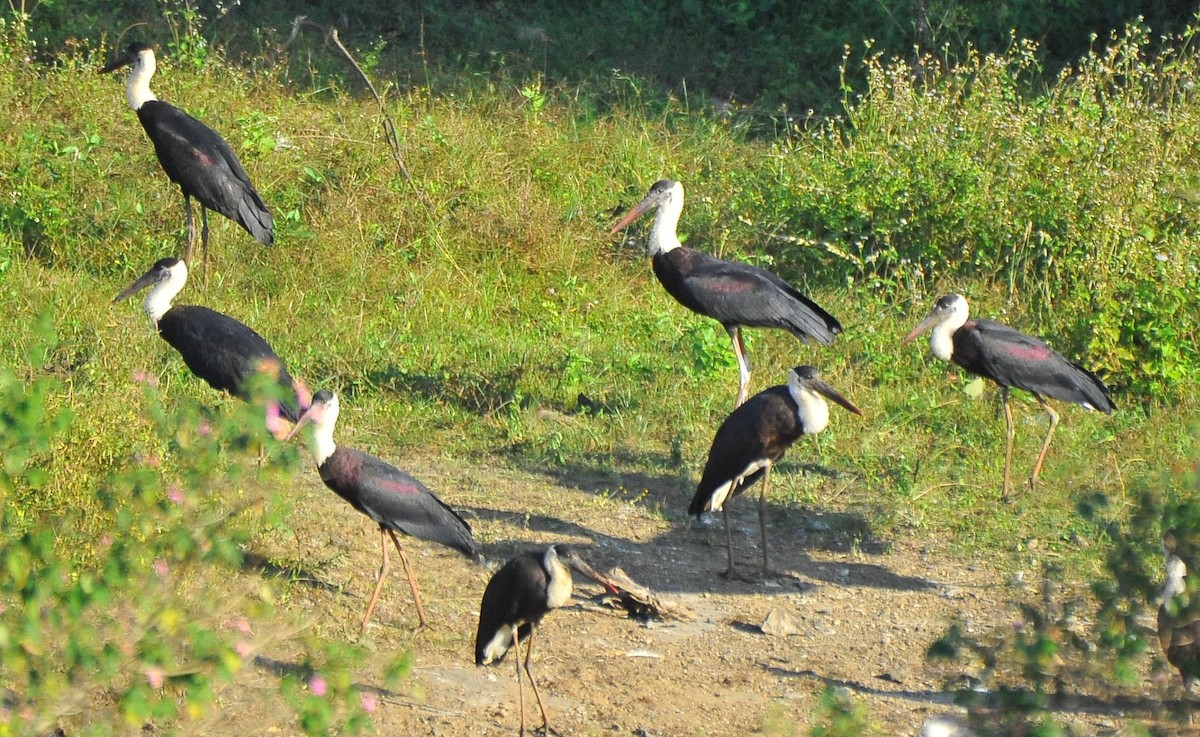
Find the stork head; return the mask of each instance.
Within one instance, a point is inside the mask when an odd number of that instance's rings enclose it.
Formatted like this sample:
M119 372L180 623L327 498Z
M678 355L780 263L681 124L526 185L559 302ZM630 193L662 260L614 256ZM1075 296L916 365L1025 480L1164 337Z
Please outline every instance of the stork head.
M829 417L828 406L824 400L829 399L856 415L862 415L861 410L823 380L815 366L803 365L793 368L788 374L788 391L797 405L797 409L805 434L813 434L822 430L827 426Z
M156 58L152 47L142 42L134 42L120 55L99 70L101 74L109 73L125 66L131 66L126 88L127 102L132 109L137 110L147 101L157 99L149 88L149 82L156 69Z
M943 361L949 361L952 347L951 336L968 321L969 309L967 301L961 294L949 294L938 299L933 308L917 327L902 339L902 344L907 344L927 330L931 330L931 347L935 355Z
M306 424L312 423L314 427L312 449L318 466L322 465L336 449L333 439L333 431L337 421L340 409L337 395L328 389L322 389L312 396L311 403L299 418L285 440L292 440Z
M651 256L668 251L681 245L676 234L676 227L684 204L684 190L681 182L665 179L657 182L651 187L647 195L614 226L610 232L614 234L627 226L643 214L653 209L657 211L651 228L648 245Z
M171 307L171 302L186 284L188 272L185 262L177 258L167 257L159 260L146 272L113 299L114 303L122 301L148 287L151 287L144 304L145 312L155 324Z

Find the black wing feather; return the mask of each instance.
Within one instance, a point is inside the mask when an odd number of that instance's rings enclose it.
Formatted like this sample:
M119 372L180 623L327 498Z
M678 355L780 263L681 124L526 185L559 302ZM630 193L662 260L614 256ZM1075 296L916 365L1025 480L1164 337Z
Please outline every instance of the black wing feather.
M242 399L248 399L249 381L267 362L278 366L277 383L291 396L294 391L294 382L282 361L262 336L244 324L224 314L202 306L181 305L172 308L157 322L160 337L177 350L191 371L215 389L229 393ZM299 408L288 400L280 404L281 413L293 423L298 419Z
M803 341L811 338L824 345L830 345L842 330L841 324L817 304L771 272L753 265L723 260L693 249L682 247L655 256L652 263L655 274L666 290L684 306L696 312L713 318L728 326L734 325L785 329Z
M689 509L689 515L698 515L706 511L717 488L734 479L754 462L763 460L778 461L787 449L802 433L793 403L786 386L776 385L756 394L732 412L720 426L712 442L704 470ZM732 492L731 497L742 493L765 473L765 469L760 469L744 479Z
M533 628L546 615L545 594L549 578L541 564L542 552L528 552L512 558L493 575L486 588L480 606L480 616L476 638L475 649L476 665L483 665L485 648L502 626L523 622L517 632L522 640L527 640ZM503 653L494 663L504 659Z
M418 480L387 462L372 455L353 449L339 448L320 468L322 478L329 487L378 524L414 537L450 547L470 557L477 556L477 547L468 523Z
M1041 339L1028 335L1004 324L989 320L976 320L959 329L954 335L953 360L971 372L987 377L1003 386L1020 388L1048 398L1088 406L1109 414L1115 409L1108 388L1093 372L1065 358Z
M144 103L138 111L139 119L154 145L159 162L172 181L178 183L185 195L195 197L203 206L236 221L261 243L269 246L273 241L273 219L235 154L221 136L200 121L168 103L155 100Z

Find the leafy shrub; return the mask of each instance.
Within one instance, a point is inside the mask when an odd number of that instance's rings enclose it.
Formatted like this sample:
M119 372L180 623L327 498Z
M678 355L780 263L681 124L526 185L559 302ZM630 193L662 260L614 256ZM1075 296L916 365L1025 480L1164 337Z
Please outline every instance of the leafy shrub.
M262 408L240 404L228 418L208 417L193 404L172 410L163 404L153 381L144 380L141 401L165 444L116 460L93 490L96 503L90 507L42 512L32 503L50 483L47 459L66 442L78 421L70 411L56 408L64 389L58 377L39 373L49 350L31 349L31 381L24 381L9 369L0 369L0 489L6 500L0 519L0 674L5 687L0 706L0 734L44 733L62 724L69 733L112 734L147 725L197 719L211 708L220 688L233 681L259 648L283 636L265 619L273 613L271 585L240 588L227 581L219 591L188 592L196 580L205 581L212 568L239 567L248 530L243 517L256 508L265 524L280 525L284 502L277 490L298 465L295 449L274 442L262 427ZM297 712L306 734L324 733L335 724L354 732L366 725L356 689L347 674L363 654L335 643L308 649L311 661L325 664L323 693L297 702ZM217 489L240 489L242 502L228 504ZM295 677L280 682L284 695L296 692Z
M782 259L827 280L838 273L819 266L834 254L850 267L849 281L929 301L928 289L953 290L968 280L1003 293L1005 305L1019 304L1060 349L1101 370L1118 390L1161 399L1191 389L1185 378L1200 369L1196 311L1186 306L1196 287L1200 221L1190 194L1195 188L1193 153L1200 143L1191 80L1200 68L1190 31L1163 54L1151 54L1145 28L1132 27L1064 73L1052 87L1037 95L1027 93L1039 64L1035 46L1017 43L1005 56L969 55L961 64L921 77L904 61L868 58L868 90L848 103L845 120L831 120L774 145L768 161L742 177L746 186L734 206L766 232L786 234L778 243Z

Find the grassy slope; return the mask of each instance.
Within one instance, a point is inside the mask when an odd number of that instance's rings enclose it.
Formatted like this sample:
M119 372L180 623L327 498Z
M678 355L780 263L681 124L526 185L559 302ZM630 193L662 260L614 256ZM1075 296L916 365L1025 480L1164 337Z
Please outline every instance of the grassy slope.
M275 248L261 248L229 222L215 220L209 287L194 282L182 297L238 317L264 334L296 372L345 396L340 438L383 455L408 446L464 459L508 452L522 464L606 470L676 477L684 489L698 476L712 433L729 408L736 377L723 330L676 305L658 286L637 246L606 235L613 207L631 205L657 177L672 176L690 185L682 229L706 236L697 246L731 255L760 253L761 233L737 219L726 174L770 154L768 144L743 142L726 126L676 108L647 120L632 92L627 106L599 116L585 102L557 93L536 113L514 85L501 82L451 96L416 89L393 102L406 163L433 207L422 206L387 155L374 103L333 89L306 92L215 64L198 73L164 61L155 82L157 94L202 118L230 139L280 222ZM72 438L50 462L55 481L24 503L55 512L88 504L89 485L114 459L159 446L130 398L134 371L157 372L170 398L218 401L151 332L135 304L109 306L110 297L159 257L177 252L182 225L180 197L161 172L116 78L96 76L93 64L68 62L51 71L6 58L0 66L0 115L11 122L3 133L9 232L0 233L0 318L13 327L0 341L2 360L20 365L35 315L51 309L60 342L49 365L71 388L59 401L80 415ZM756 389L779 381L790 365L811 361L867 412L862 421L839 412L818 445L797 449L773 493L806 505L863 512L879 534L931 536L988 556L1018 551L1033 537L1075 560L1078 540L1094 536L1073 513L1073 500L1100 490L1120 501L1131 480L1155 475L1191 450L1191 435L1177 417L1195 414L1191 403L1166 413L1129 406L1112 419L1067 408L1037 496L1006 507L997 503L1004 427L993 401L971 401L956 370L934 363L923 345L903 348L897 343L937 294L892 299L865 287L809 290L850 328L831 350L803 347L785 335L751 332ZM1034 403L1021 402L1015 476L1026 474L1042 437ZM971 293L985 307L1002 301L988 283L944 282L933 274L926 283ZM575 413L580 393L612 409L597 416ZM842 472L833 479L795 472L813 460ZM830 255L829 271L847 268ZM36 256L23 258L21 237Z

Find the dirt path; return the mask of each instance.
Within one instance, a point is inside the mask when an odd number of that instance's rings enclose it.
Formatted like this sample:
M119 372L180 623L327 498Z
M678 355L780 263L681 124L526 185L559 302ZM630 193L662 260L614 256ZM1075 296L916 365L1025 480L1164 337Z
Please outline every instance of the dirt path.
M619 566L637 581L696 613L696 620L641 625L616 612L586 602L550 614L537 633L533 666L554 727L564 735L682 735L807 734L820 693L829 685L844 687L885 735L916 735L925 717L957 711L942 684L962 667L926 662L925 651L954 618L979 633L1020 621L1001 573L987 563L956 560L934 546L924 550L911 538L887 546L868 540L856 548L845 528L862 525L840 516L804 516L797 510L772 509L768 530L773 566L786 572L782 577L747 583L721 579L726 546L720 518L707 528L686 522L674 511L686 508L685 494L672 479L577 475L568 479L523 472L498 463L461 465L438 459L406 459L402 464L469 519L490 562L552 542L575 542L599 569ZM498 667L477 669L472 660L478 602L490 573L439 547L408 541L433 629L417 632L409 592L399 568L389 579L365 642L376 653L361 683L380 686L375 668L406 648L413 653L414 671L395 691L378 691L375 721L379 735L510 735L518 731L515 673L511 658ZM285 609L312 617L317 635L354 640L378 560L378 537L367 521L321 486L314 471L296 480L297 540L261 552L277 560L294 561L308 580L289 585ZM751 499L736 499L733 506L735 543L750 571L759 563L757 514ZM1094 701L1091 708L1062 711L1058 717L1086 734L1119 734L1125 717ZM764 635L759 626L773 610L796 626L796 635ZM281 713L277 723L268 718L267 734L298 732ZM1163 682L1148 686L1147 698L1179 695ZM267 651L270 662L287 663L291 653ZM540 723L527 689L530 726ZM577 600L599 590L579 587Z

